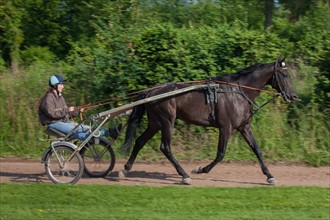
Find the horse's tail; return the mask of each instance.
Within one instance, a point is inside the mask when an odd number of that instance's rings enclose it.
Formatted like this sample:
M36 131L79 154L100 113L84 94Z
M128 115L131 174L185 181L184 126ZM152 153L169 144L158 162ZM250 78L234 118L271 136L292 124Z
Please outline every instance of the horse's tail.
M133 110L130 116L129 117L127 124L127 128L124 142L120 149L120 151L126 154L128 154L130 151L133 143L137 128L138 128L142 120L145 111L145 107L142 103L142 105L139 105L133 108Z

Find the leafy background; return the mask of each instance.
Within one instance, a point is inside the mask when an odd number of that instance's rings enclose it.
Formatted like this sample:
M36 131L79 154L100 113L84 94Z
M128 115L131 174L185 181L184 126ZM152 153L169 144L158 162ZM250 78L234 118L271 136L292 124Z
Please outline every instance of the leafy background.
M330 57L330 9L328 0L283 0L279 1L265 0L203 0L116 0L112 1L104 0L3 0L0 5L0 99L1 129L0 156L12 156L39 157L48 145L39 138L47 138L38 122L36 104L47 89L48 79L52 74L61 74L68 79L65 90L66 101L71 105L84 105L106 99L113 98L121 100L97 109L98 112L130 102L126 95L130 92L150 87L160 83L198 80L234 72L253 64L274 62L279 55L285 55L300 101L289 105L283 103L278 99L264 108L254 119L253 124L256 137L267 161L277 161L306 162L316 166L328 164L330 160L329 133L329 115L330 87L329 75ZM191 159L214 159L218 136L217 129L198 127L177 121L173 142L173 151L178 158ZM253 160L254 157L241 137L235 134L230 141L226 156L226 160ZM155 136L141 152L139 159L158 159L163 157L159 152L159 136ZM256 102L261 103L270 97L263 93ZM117 149L123 141L119 139L113 148ZM117 157L124 157L118 153Z

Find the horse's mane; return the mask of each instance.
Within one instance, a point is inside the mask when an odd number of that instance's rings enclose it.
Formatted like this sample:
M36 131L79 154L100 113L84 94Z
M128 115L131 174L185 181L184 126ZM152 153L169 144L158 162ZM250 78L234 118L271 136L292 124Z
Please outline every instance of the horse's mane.
M228 74L217 76L209 78L209 79L213 80L217 80L229 82L233 82L237 81L242 77L247 75L253 72L259 68L265 65L266 64L258 63L257 63L238 71L239 72ZM174 87L177 85L175 82L170 82L166 83L158 84L148 89L144 90L140 93L140 95L139 99L144 98L149 96L152 91L162 88L169 87L167 88ZM181 84L186 86L191 85L188 83L186 84Z
M229 82L233 82L238 80L242 77L247 75L253 72L257 69L265 65L261 63L257 63L250 66L238 71L238 72L230 74L228 74L220 76L212 77L212 79L225 81Z

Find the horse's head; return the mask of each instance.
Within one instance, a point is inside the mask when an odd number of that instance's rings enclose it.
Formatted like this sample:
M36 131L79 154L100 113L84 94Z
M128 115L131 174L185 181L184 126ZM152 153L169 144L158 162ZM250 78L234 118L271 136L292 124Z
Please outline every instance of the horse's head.
M287 67L285 62L285 58L279 58L274 64L274 71L273 76L270 81L270 83L274 89L276 89L281 95L284 101L288 102L292 102L298 99L298 97L293 87L291 78L288 72Z

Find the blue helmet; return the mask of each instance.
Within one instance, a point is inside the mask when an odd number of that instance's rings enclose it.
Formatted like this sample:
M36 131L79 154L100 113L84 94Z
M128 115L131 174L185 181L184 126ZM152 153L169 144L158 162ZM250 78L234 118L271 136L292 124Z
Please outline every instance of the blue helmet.
M64 83L65 83L65 79L60 75L54 75L50 77L49 82L49 86L52 87L53 87L59 84Z

